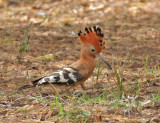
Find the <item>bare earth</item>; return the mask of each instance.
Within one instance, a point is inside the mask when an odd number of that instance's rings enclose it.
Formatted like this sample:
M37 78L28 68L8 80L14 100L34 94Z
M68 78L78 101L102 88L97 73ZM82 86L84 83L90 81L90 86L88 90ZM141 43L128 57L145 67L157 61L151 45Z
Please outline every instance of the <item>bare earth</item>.
M133 1L129 0L102 0L96 1L92 0L88 1L70 0L22 0L0 0L0 88L0 122L5 123L23 122L27 123L52 122L79 122L83 123L104 122L115 123L113 122L132 123L160 123L160 0L137 0ZM99 69L103 69L97 79L97 75L98 67L96 68L93 76L86 82L86 86L95 88L85 91L78 87L67 93L59 95L52 93L53 87L36 88L24 90L23 92L17 92L16 89L23 85L28 84L30 81L56 70L65 67L78 59L80 55L80 43L77 34L81 29L84 33L84 28L92 25L100 26L105 36L105 48L103 55L111 64L114 69L113 71L109 70L105 64L97 61L97 64L102 63ZM29 42L29 51L20 53L19 50L21 46L20 44L25 41L25 34L27 26L32 22L29 32L30 37ZM118 85L120 81L123 85Z

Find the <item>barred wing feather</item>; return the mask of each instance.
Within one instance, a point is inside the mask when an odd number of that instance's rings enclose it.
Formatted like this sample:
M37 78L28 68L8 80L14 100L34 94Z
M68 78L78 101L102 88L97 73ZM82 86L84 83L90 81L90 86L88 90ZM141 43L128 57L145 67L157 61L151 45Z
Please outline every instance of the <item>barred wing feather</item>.
M79 74L79 73L76 69L68 67L69 68L63 68L65 69L55 72L54 72L51 74L44 77L40 79L37 80L39 81L33 81L33 84L39 85L46 84L50 84L48 83L52 84L65 85L75 84L73 83L75 83L82 80L83 78L83 76Z

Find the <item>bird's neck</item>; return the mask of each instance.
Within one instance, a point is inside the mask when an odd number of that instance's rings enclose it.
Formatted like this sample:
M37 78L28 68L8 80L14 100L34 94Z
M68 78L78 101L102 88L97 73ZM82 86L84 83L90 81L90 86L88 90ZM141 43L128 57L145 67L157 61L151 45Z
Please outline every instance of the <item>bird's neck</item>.
M79 68L80 74L86 77L87 78L91 75L92 75L93 72L95 68L96 64L95 57L90 55L85 54L81 54L81 57L79 61L80 65Z
M72 67L78 70L81 75L87 78L92 74L96 65L95 57L92 55L86 54L82 49L81 54L81 56L79 60L71 65L71 67Z
M82 61L85 63L93 64L92 63L94 64L95 62L95 56L91 55L85 54L82 53L80 59Z

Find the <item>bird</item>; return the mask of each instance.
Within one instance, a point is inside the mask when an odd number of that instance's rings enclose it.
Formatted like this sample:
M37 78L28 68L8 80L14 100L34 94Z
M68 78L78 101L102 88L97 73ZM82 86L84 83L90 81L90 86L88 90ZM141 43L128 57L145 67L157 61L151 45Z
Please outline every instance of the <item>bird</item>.
M60 90L69 90L79 85L83 88L82 89L86 90L87 88L84 84L87 79L92 75L94 70L96 66L96 56L100 56L98 57L107 64L110 69L112 69L111 65L109 63L101 54L101 53L105 47L105 43L103 39L104 38L104 34L102 32L100 27L93 26L92 28L90 27L85 27L85 33L82 33L82 31L79 31L78 34L81 44L81 53L80 57L77 61L70 65L69 66L57 71L55 71L50 74L44 76L38 79L31 82L31 84L25 85L17 89L20 91L24 89L31 88L38 86L45 85L52 85L56 88L60 88ZM68 88L66 89L63 88Z

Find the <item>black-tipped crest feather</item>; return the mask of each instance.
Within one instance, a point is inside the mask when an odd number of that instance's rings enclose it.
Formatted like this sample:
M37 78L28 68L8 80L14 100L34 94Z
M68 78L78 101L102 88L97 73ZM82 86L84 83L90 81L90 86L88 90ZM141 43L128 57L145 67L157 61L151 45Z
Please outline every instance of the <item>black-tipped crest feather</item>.
M85 27L85 30L88 34L89 32L89 31L87 27Z
M91 27L90 26L89 29L91 33L92 31Z
M100 33L96 35L99 36L103 38L104 36L104 34Z
M97 32L96 26L93 26L94 31Z
M82 32L81 33L81 29L78 34L78 36L80 36Z
M101 28L99 27L96 29L100 32L101 32Z

